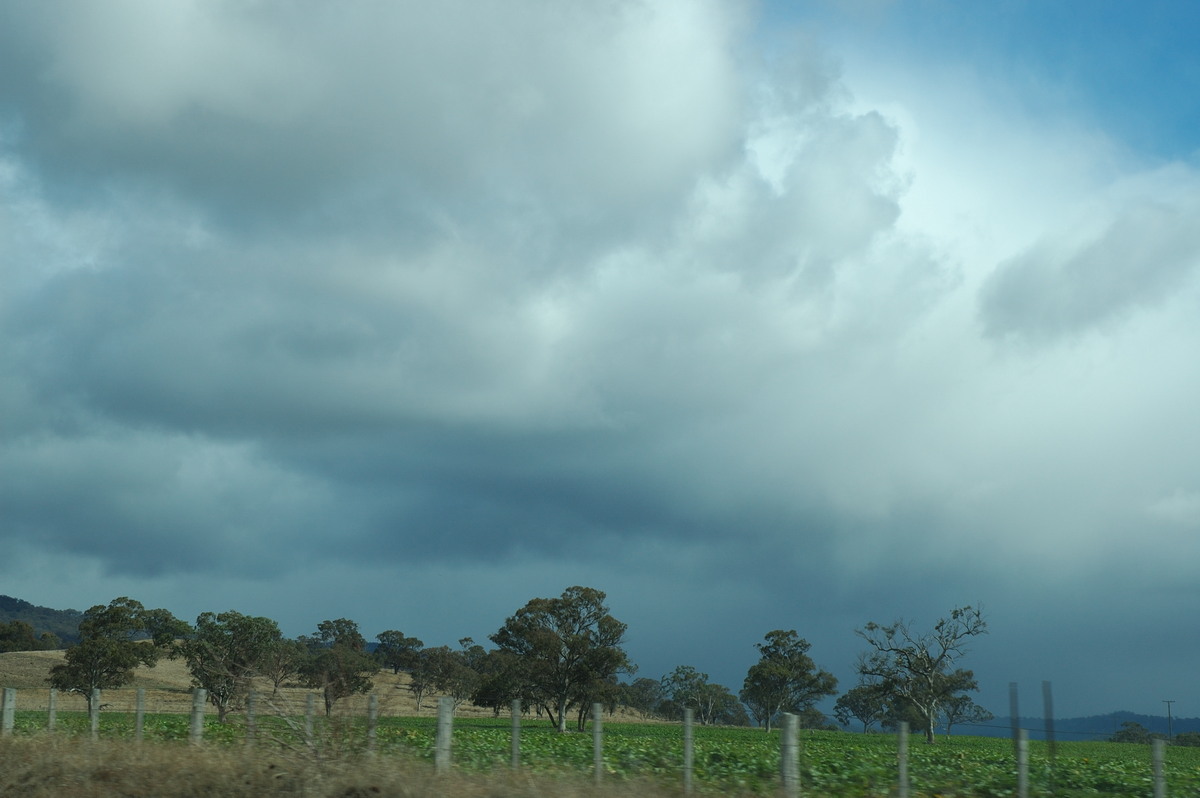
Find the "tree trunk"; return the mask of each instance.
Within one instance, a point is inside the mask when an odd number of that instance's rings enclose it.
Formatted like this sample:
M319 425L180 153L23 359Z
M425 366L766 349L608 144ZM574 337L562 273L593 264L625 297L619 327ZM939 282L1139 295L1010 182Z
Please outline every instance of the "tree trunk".
M557 716L555 719L557 731L565 733L566 729L566 720L567 700L563 698L558 699Z

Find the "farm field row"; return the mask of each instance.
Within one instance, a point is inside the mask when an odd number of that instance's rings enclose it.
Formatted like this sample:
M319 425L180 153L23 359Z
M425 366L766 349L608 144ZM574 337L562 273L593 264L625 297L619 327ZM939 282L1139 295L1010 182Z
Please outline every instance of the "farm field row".
M1032 795L1078 796L1093 795L1144 797L1153 791L1149 747L1101 742L1059 742L1052 768L1046 742L1030 743L1030 783ZM808 731L802 733L801 776L806 793L851 798L887 795L897 779L897 741L893 735ZM948 737L929 747L914 737L909 749L910 782L915 796L1009 796L1015 794L1015 766L1011 742L1000 738ZM753 729L696 727L694 781L701 792L765 794L778 788L779 734ZM604 729L605 779L649 778L676 785L681 779L682 737L679 725L606 723ZM593 760L591 733L558 734L545 721L525 721L521 731L522 769L530 772L590 774ZM456 768L480 772L507 768L510 760L510 721L471 718L455 720L452 755ZM432 761L436 722L429 718L380 718L375 734L378 752ZM328 752L351 755L366 748L365 722L359 718L337 717L318 720L313 738ZM1200 748L1168 748L1165 770L1169 796L1200 795ZM175 714L147 714L144 727L147 741L185 740L188 735L188 717ZM258 739L298 746L303 742L303 719L261 718ZM239 719L224 726L209 718L204 737L211 743L240 744L246 730ZM122 713L103 713L99 735L106 738L133 737L133 716ZM36 735L45 729L45 713L17 711L15 731L20 735ZM61 734L86 735L88 718L81 713L59 713L57 728Z

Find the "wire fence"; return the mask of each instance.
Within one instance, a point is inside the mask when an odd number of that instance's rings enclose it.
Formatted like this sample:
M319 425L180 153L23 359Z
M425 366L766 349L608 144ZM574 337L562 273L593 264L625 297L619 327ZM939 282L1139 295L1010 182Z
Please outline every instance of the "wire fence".
M251 692L235 726L205 724L209 699L203 688L192 691L189 713L174 715L173 739L184 738L193 745L204 744L207 735L216 735L221 743L241 740L249 747L269 738L278 741L283 734L293 745L318 751L318 733L329 726L317 719L315 694L307 694L302 714L294 707L275 707ZM104 712L115 702L127 707L128 701L105 701L106 696L95 690L89 697L86 732L95 740L101 736L101 715L120 716L125 720L120 735L140 743L147 735L145 689L132 691L133 728L128 727L129 712ZM801 795L800 747L797 716L784 714L779 740L777 785L784 796L791 798ZM449 769L453 761L454 700L442 697L438 703L434 764L439 772ZM357 736L354 750L373 756L377 749L378 699L367 695L365 717L357 713L343 718L352 722L341 727ZM1014 771L1010 771L1017 798L1026 798L1030 793L1030 756L1028 728L1017 728L1014 743ZM902 723L895 739L895 767L891 777L893 794L906 798L910 793L909 726ZM684 716L681 736L683 751L678 770L685 794L692 792L694 781L693 714L689 709ZM602 706L592 706L593 774L598 783L605 775L604 728ZM1163 741L1155 739L1151 745L1150 780L1156 798L1166 798ZM13 735L19 691L6 687L0 693L0 735ZM35 698L38 714L45 712L45 730L55 732L58 726L59 695L51 689L44 702ZM520 702L512 702L512 768L520 768L522 760L520 747L522 714ZM1053 752L1050 748L1051 785L1053 781ZM237 730L237 736L217 734L228 730ZM994 724L978 724L994 729L1007 727ZM77 723L71 733L80 733Z

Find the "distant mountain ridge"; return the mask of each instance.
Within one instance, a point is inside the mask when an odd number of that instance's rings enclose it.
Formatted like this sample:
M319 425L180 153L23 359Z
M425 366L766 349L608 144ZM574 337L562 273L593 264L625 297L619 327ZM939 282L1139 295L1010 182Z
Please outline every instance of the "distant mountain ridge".
M58 637L64 647L79 642L79 625L84 613L73 609L60 610L34 605L29 602L5 595L0 595L0 624L15 621L23 621L33 627L36 633L50 632Z
M1166 716L1156 716L1123 711L1118 711L1104 715L1054 719L1054 736L1056 740L1104 740L1114 735L1125 722L1136 722L1152 733L1168 734L1168 720ZM985 724L956 724L951 731L957 734L990 737L1011 737L1012 723L1010 717L997 717ZM1040 717L1020 717L1018 727L1026 729L1030 740L1046 740L1045 720ZM1174 734L1185 732L1200 732L1200 718L1172 717L1169 731Z

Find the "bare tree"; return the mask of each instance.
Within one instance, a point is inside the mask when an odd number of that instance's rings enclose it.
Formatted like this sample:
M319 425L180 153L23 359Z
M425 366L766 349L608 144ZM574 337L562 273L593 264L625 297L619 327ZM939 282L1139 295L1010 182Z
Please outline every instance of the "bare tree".
M953 609L948 617L940 619L929 632L923 633L914 630L908 621L900 620L885 626L870 622L857 632L872 648L860 656L857 669L862 678L877 679L886 694L894 700L907 703L919 713L925 728L926 742L933 743L935 726L945 704L955 695L978 687L972 671L951 667L967 653L966 643L973 637L986 633L988 627L980 609L969 605Z

